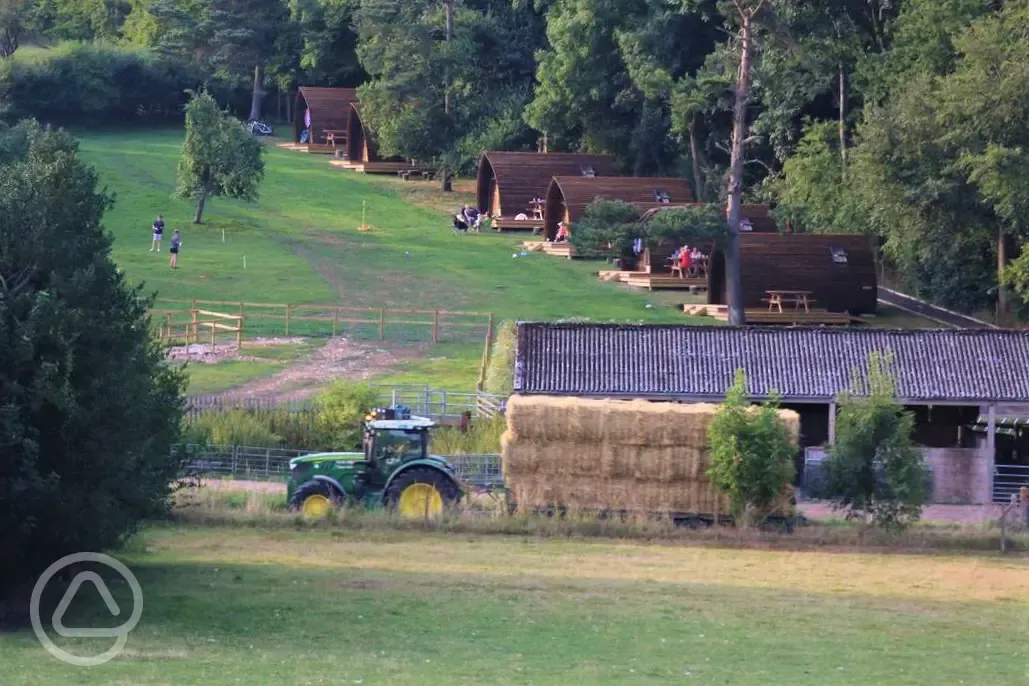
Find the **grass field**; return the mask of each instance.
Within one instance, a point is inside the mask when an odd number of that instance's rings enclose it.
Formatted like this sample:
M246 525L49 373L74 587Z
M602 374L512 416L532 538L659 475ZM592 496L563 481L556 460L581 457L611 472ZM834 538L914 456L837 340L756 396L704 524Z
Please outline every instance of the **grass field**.
M1029 626L1029 569L1024 559L741 550L617 542L326 530L232 530L161 526L146 530L122 557L136 572L145 595L143 616L120 658L89 670L61 664L43 652L30 630L2 637L0 647L5 685L62 684L462 684L841 684L1024 684L1029 677L1026 637ZM82 626L109 615L100 600L81 593L65 625ZM95 639L56 639L58 645L84 647ZM123 585L113 587L119 604L131 602Z
M682 322L684 317L673 309L674 295L636 293L592 278L597 263L572 262L538 254L512 258L526 236L487 234L455 235L445 216L471 198L467 193L441 194L432 184L361 175L331 168L327 156L302 154L269 147L260 201L252 204L219 199L209 201L203 226L191 225L193 210L188 202L172 199L182 134L178 129L146 132L80 132L82 155L99 170L103 184L116 194L116 204L104 222L115 238L114 256L132 282L142 282L162 298L284 303L324 303L359 307L440 309L495 313L498 320L582 317L598 320ZM462 384L453 390L467 390L477 374L481 346L459 346L435 357L447 357L447 364L431 362L398 370L389 379L406 383L445 373L443 381ZM214 392L269 373L268 364L241 362L224 371L210 365L194 366L197 391ZM150 224L158 212L164 215L169 236L173 227L182 227L183 241L178 270L169 269L167 251L150 253ZM363 206L373 233L359 233Z

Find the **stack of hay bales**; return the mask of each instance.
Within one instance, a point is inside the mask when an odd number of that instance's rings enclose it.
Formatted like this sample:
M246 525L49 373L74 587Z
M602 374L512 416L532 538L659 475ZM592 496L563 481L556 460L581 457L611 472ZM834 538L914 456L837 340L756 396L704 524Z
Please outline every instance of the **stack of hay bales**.
M725 496L716 490L706 474L711 462L707 431L720 405L711 404L681 404L661 402L604 400L540 396L513 396L506 408L507 429L502 439L502 462L505 482L519 508L559 506L581 510L617 510L703 514L728 513L730 507ZM792 411L779 411L795 438L799 432L799 416Z

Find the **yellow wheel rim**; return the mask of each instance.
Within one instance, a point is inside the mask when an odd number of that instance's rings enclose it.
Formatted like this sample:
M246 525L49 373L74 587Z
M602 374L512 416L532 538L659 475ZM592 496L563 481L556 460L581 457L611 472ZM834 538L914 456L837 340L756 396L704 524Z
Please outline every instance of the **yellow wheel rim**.
M400 495L397 508L400 515L406 518L415 518L434 517L440 515L443 510L443 499L441 494L433 485L424 483L416 483L410 485L403 490Z
M332 506L331 501L326 497L322 495L311 495L304 500L302 506L302 512L305 518L312 519L320 519L327 516Z

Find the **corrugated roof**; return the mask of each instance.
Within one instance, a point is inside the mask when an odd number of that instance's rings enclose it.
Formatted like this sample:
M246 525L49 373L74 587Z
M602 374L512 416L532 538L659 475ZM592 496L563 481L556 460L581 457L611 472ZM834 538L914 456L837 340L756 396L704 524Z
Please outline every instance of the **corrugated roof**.
M892 351L900 398L925 402L1023 402L1029 398L1029 331L991 330L912 330L646 325L520 323L514 387L517 393L610 397L720 399L731 384L737 367L746 370L749 396L762 399L775 389L786 399L825 401L848 389L855 369L864 374L869 353Z

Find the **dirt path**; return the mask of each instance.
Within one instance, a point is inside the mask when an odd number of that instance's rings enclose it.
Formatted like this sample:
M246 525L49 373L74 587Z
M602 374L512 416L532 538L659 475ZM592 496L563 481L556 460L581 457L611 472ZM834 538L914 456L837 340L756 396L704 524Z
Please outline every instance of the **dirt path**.
M343 338L330 338L324 346L314 351L310 358L289 363L287 367L274 375L249 381L238 387L216 394L222 398L261 397L276 396L280 401L301 400L309 397L326 384L335 379L364 380L394 369L401 362L426 357L427 344L375 346ZM253 347L249 340L247 345Z

